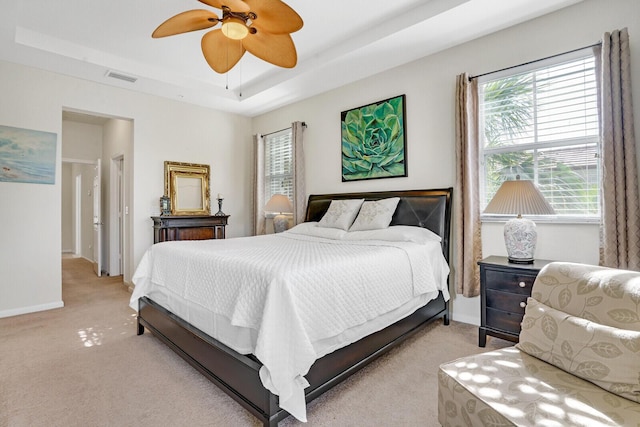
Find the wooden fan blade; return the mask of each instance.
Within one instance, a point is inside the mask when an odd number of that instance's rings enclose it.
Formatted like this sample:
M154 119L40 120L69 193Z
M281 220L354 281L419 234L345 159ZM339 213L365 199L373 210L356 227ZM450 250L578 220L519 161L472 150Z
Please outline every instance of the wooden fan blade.
M275 65L287 68L291 68L295 66L297 62L297 53L292 39L289 34L271 34L264 31L259 31L255 34L250 34L241 41L245 49L257 57Z
M215 71L222 74L230 70L241 59L245 52L243 45L241 40L235 40L227 38L220 29L216 29L207 33L202 39L201 44L203 54L210 67Z
M273 34L288 34L300 30L303 26L303 20L292 8L280 0L245 0L250 7L250 11L256 14L257 18L252 21L252 26L259 30L267 31Z
M245 1L239 0L198 0L202 3L206 4L215 8L222 9L223 6L227 6L231 11L236 12L249 12L250 10L249 5L244 2Z
M209 28L217 24L218 22L218 16L213 12L205 10L192 10L183 12L168 19L155 29L151 36L154 38L158 38L199 30Z

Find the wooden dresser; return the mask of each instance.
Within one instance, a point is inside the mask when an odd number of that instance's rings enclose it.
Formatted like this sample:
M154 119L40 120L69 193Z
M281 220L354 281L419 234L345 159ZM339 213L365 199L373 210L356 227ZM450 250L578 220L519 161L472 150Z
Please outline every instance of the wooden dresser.
M540 270L546 265L553 261L536 259L533 264L520 264L510 263L507 257L495 256L490 256L478 262L480 266L481 325L479 329L479 347L486 347L486 336L489 335L508 340L518 343L521 326L526 306L527 297L531 296L532 286Z
M225 228L228 221L229 215L215 215L213 216L155 216L151 217L154 223L154 243L167 241L186 240L225 239Z

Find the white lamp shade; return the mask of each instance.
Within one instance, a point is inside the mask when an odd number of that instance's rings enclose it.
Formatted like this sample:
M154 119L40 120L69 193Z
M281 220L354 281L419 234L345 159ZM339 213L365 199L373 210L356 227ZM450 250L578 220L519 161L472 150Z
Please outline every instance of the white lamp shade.
M484 211L485 213L504 214L512 214L519 215L523 214L540 215L555 214L554 210L535 185L530 180L517 180L504 181Z
M265 206L264 210L267 212L289 213L293 212L293 207L291 202L287 196L280 194L274 194Z
M505 244L510 262L519 263L533 263L537 237L536 225L533 221L521 217L521 214L538 215L555 214L554 210L535 185L529 180L520 180L518 175L517 179L503 182L493 198L487 206L484 212L498 214L514 214L518 216L506 222L504 229Z

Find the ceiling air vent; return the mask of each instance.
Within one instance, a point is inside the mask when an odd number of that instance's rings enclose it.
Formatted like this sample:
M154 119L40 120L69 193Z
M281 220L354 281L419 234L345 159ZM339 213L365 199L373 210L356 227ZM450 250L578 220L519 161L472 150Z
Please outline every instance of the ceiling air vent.
M106 74L106 77L122 80L130 83L134 83L137 81L137 77L130 76L125 74L109 70Z

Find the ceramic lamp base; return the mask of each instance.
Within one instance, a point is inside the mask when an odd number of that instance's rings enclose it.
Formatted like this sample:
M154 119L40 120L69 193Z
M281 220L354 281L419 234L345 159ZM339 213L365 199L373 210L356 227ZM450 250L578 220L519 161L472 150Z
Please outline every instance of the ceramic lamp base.
M285 231L289 228L289 218L285 215L279 214L274 217L273 220L274 231L275 233L279 233Z
M509 262L524 264L530 264L534 262L534 254L537 241L537 234L535 222L525 218L514 218L506 222L504 229L504 236Z

